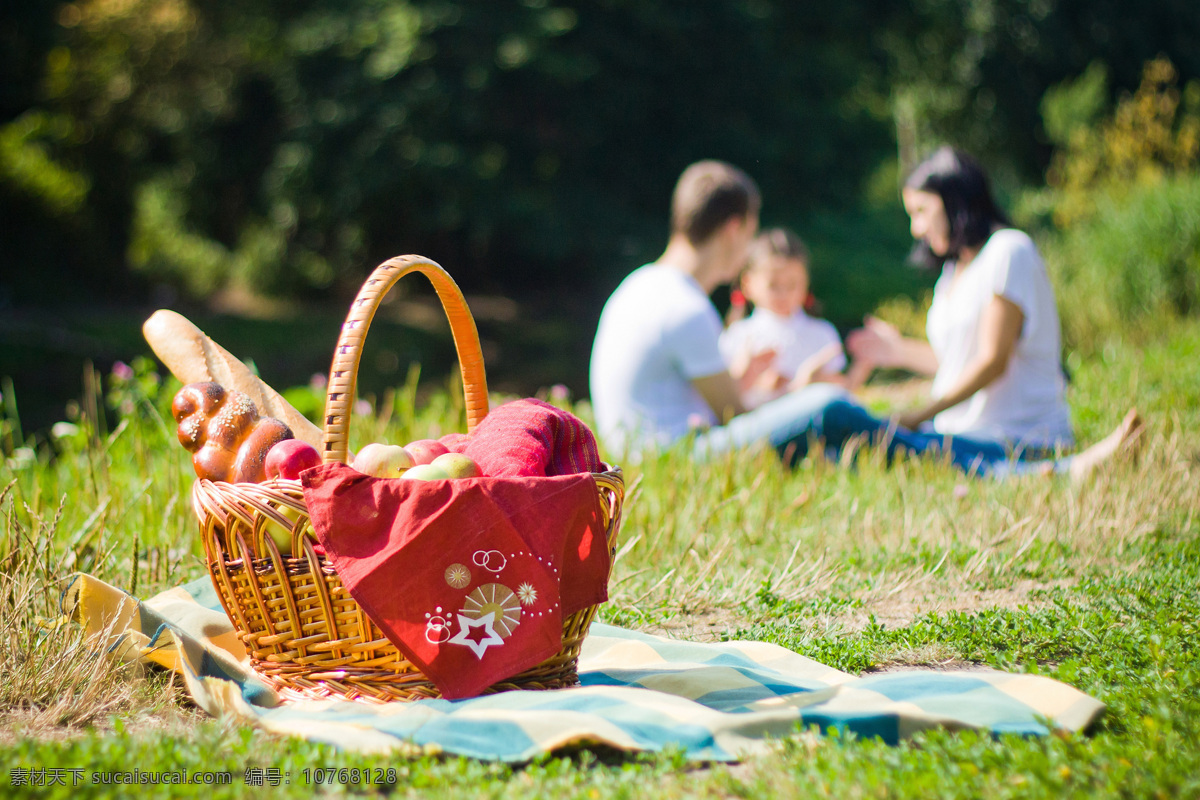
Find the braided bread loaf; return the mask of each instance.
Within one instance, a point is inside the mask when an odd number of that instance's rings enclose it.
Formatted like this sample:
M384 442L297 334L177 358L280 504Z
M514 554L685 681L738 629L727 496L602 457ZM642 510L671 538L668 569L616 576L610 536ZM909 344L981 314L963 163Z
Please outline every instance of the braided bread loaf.
M282 420L292 431L295 438L301 438L320 450L323 439L322 431L287 402L282 396L251 372L247 366L210 338L183 316L173 311L163 309L155 312L142 326L146 341L175 377L185 384L212 382L248 395L260 413Z
M291 429L280 420L270 417L262 417L248 395L235 390L227 390L215 381L187 384L174 396L171 412L178 423L177 433L180 443L193 454L192 460L197 476L215 481L238 482L262 482L266 477L264 464L267 453L273 445L283 440L294 438Z

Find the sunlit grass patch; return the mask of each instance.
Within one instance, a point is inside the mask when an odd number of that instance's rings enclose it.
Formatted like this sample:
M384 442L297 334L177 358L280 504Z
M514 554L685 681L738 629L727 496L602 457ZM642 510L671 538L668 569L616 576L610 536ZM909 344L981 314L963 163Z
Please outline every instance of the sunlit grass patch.
M636 758L583 750L517 767L409 755L380 759L253 732L200 716L164 673L125 666L72 625L55 624L64 577L82 570L143 597L205 574L188 493L194 475L165 409L177 384L152 380L142 364L131 378L88 382L74 415L47 441L8 442L0 475L0 675L0 750L10 765L67 764L92 768L229 769L330 767L395 766L397 787L360 787L360 792L457 797L725 797L730 796L927 797L1200 794L1198 629L1200 572L1200 432L1200 327L1191 325L1143 349L1119 346L1076 364L1070 394L1079 439L1087 443L1106 433L1134 403L1149 422L1140 456L1106 466L1081 486L1060 478L974 480L933 459L903 460L887 468L879 451L864 449L852 464L810 459L789 472L769 451L743 452L698 465L678 450L625 468L628 493L617 561L602 621L705 641L752 638L775 642L847 672L977 666L1051 675L1108 703L1108 713L1092 736L1028 739L949 732L926 734L896 748L840 736L801 736L781 741L773 754L737 767L696 767L674 754ZM369 403L351 422L352 448L376 440L402 442L465 428L461 398L454 382L419 395L413 378ZM264 796L307 796L313 789L294 783L255 791ZM239 796L241 781L233 789L204 789L204 797Z

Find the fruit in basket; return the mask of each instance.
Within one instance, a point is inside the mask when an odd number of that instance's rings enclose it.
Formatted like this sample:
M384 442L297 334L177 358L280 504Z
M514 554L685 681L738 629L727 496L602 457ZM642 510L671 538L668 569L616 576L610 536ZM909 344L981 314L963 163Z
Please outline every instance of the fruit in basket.
M393 478L400 477L405 471L414 466L414 460L406 448L396 445L389 445L377 443L373 443L365 446L355 455L351 465L353 469L370 476L384 478Z
M291 429L279 419L261 416L248 395L234 390L228 390L213 381L185 385L173 398L172 415L178 423L177 434L180 443L193 454L193 466L199 478L227 482L260 482L266 479L265 462L267 453L278 442L294 438Z
M264 465L267 478L281 478L289 480L297 480L301 471L321 464L321 457L316 448L306 442L296 439L287 439L274 444L267 454Z
M282 555L287 556L292 555L292 545L291 536L292 528L301 516L301 512L285 505L279 505L276 509L280 514L292 523L286 528L269 516L265 517L264 527L266 532L274 542Z
M405 445L404 449L408 451L416 465L430 464L437 457L449 452L447 446L438 440L430 439L420 439Z
M403 479L427 481L430 480L444 480L451 477L441 468L430 463L417 465L408 470L401 476Z
M450 478L456 479L478 477L482 475L480 468L476 462L465 454L449 452L439 456L432 461L431 466L437 467L444 471Z

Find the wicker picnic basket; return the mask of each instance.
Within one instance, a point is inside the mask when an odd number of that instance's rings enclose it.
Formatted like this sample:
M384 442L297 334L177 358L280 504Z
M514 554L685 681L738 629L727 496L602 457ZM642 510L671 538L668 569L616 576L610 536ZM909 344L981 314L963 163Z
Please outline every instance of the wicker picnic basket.
M245 646L255 672L287 699L341 698L377 702L440 697L437 687L396 649L350 595L329 562L315 550L300 482L278 479L259 484L196 481L191 498L199 521L209 571L221 602ZM352 304L337 343L327 387L323 452L324 463L347 463L350 409L354 402L358 367L366 334L385 293L401 278L416 271L430 279L449 319L462 373L468 433L488 414L488 397L479 336L463 295L448 274L434 262L412 255L387 260L373 272ZM576 666L580 647L597 609L594 605L564 619L561 651L538 665L489 688L488 692L566 687L577 683ZM610 550L615 546L625 488L620 469L594 474ZM291 532L291 554L283 554L270 534L271 525Z

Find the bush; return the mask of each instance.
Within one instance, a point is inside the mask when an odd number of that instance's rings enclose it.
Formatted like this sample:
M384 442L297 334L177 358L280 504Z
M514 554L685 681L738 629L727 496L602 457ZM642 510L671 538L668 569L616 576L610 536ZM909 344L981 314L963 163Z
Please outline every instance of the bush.
M1031 227L1054 226L1040 242L1057 289L1066 346L1089 351L1108 338L1154 331L1165 322L1200 311L1200 81L1189 81L1180 89L1178 74L1169 60L1161 58L1145 63L1141 85L1132 95L1124 95L1110 112L1103 108L1107 74L1096 64L1082 76L1048 91L1041 106L1047 129L1058 145L1047 178L1048 188L1027 193L1018 204L1017 218Z
M1098 194L1090 217L1043 243L1047 262L1056 283L1067 346L1089 350L1106 334L1154 327L1166 320L1200 311L1200 174L1191 173L1136 187L1128 192Z
M1133 95L1122 97L1110 117L1094 125L1090 120L1095 116L1094 97L1103 86L1103 72L1092 69L1068 88L1059 87L1048 92L1042 106L1048 129L1065 140L1057 150L1047 176L1048 182L1058 193L1053 218L1064 229L1085 221L1095 212L1097 191L1119 198L1127 191L1158 183L1162 178L1190 174L1200 168L1200 82L1191 81L1180 92L1177 71L1168 60L1161 58L1146 63L1141 84Z

